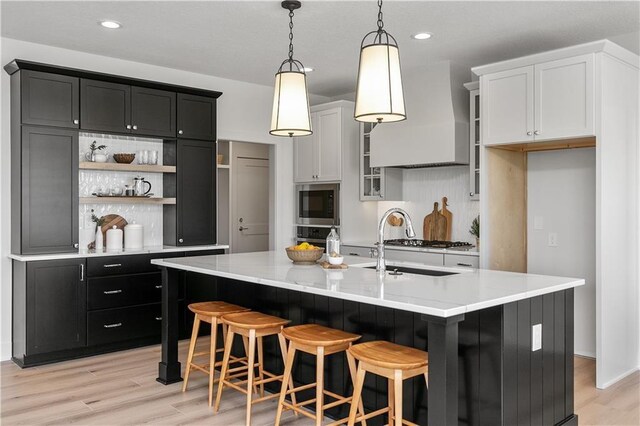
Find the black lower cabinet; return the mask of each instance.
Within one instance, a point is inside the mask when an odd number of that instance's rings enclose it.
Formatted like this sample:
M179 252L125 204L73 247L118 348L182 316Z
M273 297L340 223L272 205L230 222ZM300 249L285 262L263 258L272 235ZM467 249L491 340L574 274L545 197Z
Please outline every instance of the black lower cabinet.
M160 301L162 286L161 274L156 266L149 262L154 258L183 257L187 255L207 255L222 254L222 249L209 251L165 253L149 255L104 256L76 259L27 262L13 261L13 319L12 358L19 365L25 367L159 343L162 317ZM187 310L186 287L192 288L194 301L213 300L215 283L200 279L197 274L189 275L184 272L179 295L180 311L180 338L188 338L193 320Z

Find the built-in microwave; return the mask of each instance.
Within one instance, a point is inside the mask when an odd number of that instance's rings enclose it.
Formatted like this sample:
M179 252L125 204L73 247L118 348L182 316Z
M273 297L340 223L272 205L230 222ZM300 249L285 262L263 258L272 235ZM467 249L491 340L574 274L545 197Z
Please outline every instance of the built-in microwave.
M339 184L309 184L305 185L296 185L296 220L298 225L339 225Z

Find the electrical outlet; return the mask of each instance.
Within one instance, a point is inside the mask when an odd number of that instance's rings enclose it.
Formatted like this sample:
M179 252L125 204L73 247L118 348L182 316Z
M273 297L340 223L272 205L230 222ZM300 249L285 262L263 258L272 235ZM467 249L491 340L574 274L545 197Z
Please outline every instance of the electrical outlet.
M532 352L540 350L542 347L542 325L540 324L536 324L532 326Z
M554 232L550 232L548 235L548 246L551 247L558 247L558 234Z
M544 228L544 218L541 216L534 216L534 230L543 230Z

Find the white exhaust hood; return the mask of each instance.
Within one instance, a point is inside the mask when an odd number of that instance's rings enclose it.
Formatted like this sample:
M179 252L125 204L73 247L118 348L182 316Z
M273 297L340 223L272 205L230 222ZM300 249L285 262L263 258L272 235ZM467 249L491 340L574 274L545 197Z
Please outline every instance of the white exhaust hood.
M470 79L470 69L456 66L449 61L442 61L431 65L417 73L404 75L404 89L407 117L405 121L394 123L384 123L375 127L371 133L371 165L375 167L393 167L414 168L469 164L469 91L462 85Z

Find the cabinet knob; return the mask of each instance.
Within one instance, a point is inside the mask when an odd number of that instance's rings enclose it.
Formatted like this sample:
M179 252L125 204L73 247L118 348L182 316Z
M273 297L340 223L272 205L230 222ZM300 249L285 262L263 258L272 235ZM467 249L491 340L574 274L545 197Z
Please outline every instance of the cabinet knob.
M79 120L78 119L74 119L73 122L73 124L77 124L75 125L79 124Z
M530 132L529 130L527 133L528 136L531 136L532 134L531 130Z
M132 127L130 124L125 126L127 127L126 128L130 130Z
M133 130L137 130L137 128L138 130L137 125L134 125L132 126Z
M534 130L534 135L539 135L540 133L539 129L538 131L537 129L535 132Z
M184 133L183 130L178 130L178 134L182 135Z
M182 238L181 237L178 241L180 242L178 243L183 243L184 242Z

